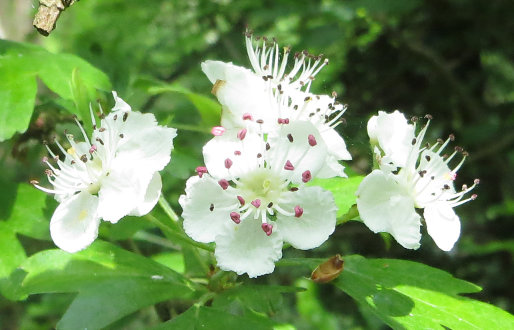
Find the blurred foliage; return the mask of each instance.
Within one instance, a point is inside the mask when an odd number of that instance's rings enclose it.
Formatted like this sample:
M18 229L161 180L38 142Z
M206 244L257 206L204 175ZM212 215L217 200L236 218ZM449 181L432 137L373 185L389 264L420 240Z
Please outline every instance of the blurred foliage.
M23 109L12 109L13 124L2 119L2 140L17 132L12 139L0 143L1 178L0 247L3 254L0 263L0 276L6 276L29 255L53 246L41 221L48 221L56 202L29 191L26 181L43 178L40 159L47 153L40 142L60 134L73 121L71 113L75 113L84 120L84 104L97 99L108 107L105 94L92 91L92 87L106 90L109 83L91 87L88 81L88 64L77 72L65 63L83 59L107 74L113 88L135 109L154 112L160 123L180 128L172 161L163 172L165 195L175 209L185 181L202 162L201 147L210 137L204 128L214 120L195 110L197 106L217 106L208 95L211 85L201 72L199 63L209 58L248 66L242 33L248 25L259 35L275 36L282 45L327 56L331 62L317 77L311 90L317 93L337 92L341 101L347 104L346 123L340 129L354 158L346 164L352 173L365 174L370 168L370 154L365 129L368 118L379 109L400 109L414 117L429 113L434 116L429 133L433 139L455 133L457 140L471 154L457 177L457 184L470 183L476 176L481 179L478 199L456 209L462 221L462 237L451 253L440 252L426 234L419 250L409 251L374 234L359 222L349 222L337 228L331 239L315 251L285 251L285 257L324 257L338 253L415 260L447 271L455 276L478 284L484 290L471 296L514 312L513 218L514 214L514 66L513 21L514 2L506 0L481 1L477 0L402 0L298 1L200 0L190 1L138 0L81 1L63 13L54 32L47 39L29 29L34 11L23 1L7 0L0 3L0 34L2 38L26 42L24 49L37 52L37 57L25 56L21 59L3 52L0 45L0 57L10 56L26 74L19 75L20 89L17 95L2 95L2 82L14 67L0 67L0 106L18 100ZM296 283L308 291L284 294L280 312L252 308L245 311L244 302L225 300L205 307L162 303L130 315L131 309L112 327L134 329L150 326L181 313L170 325L189 324L189 317L197 315L197 326L212 324L212 318L226 315L219 308L228 304L240 312L237 317L229 314L234 326L255 324L266 312L279 326L295 325L299 330L337 323L347 328L376 328L381 326L372 312L330 285L312 286ZM137 231L146 227L134 220L119 228L104 223L100 229L102 237L135 252L148 256L180 273L194 274L209 271L195 248L190 250L185 261L161 253L173 248L173 242L164 241L156 231ZM0 324L5 328L44 329L55 326L74 297L68 293L56 295L37 295L15 304L0 297ZM273 275L255 280L252 284L294 285L296 279L307 274L302 269L278 267ZM74 84L51 86L44 75L65 74ZM33 195L25 206L34 217L21 219L17 199ZM82 292L70 308L82 308L89 297ZM49 72L37 72L32 69L44 56ZM0 280L3 295L20 294L15 287L8 287ZM12 223L27 221L24 231L13 230ZM133 285L130 276L120 285ZM320 314L325 322L316 319L311 313ZM102 282L94 290L103 291ZM131 275L137 270L125 269Z

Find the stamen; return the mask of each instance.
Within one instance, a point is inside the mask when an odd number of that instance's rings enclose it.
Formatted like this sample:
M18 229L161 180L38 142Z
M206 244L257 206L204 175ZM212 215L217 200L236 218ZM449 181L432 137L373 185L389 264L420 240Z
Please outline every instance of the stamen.
M218 184L223 188L221 189L225 190L229 187L229 183L226 179L222 179L218 181Z
M272 224L264 223L261 226L262 230L266 233L267 236L270 236L272 234L272 230L273 226Z
M198 166L195 170L200 178L202 178L203 174L206 173L207 173L207 168L202 166Z
M259 199L256 199L250 203L256 208L259 208L261 204L261 200Z
M231 165L232 167L233 161L232 163L231 159L227 158L226 160L225 158L224 164L227 169L230 169Z
M315 138L311 133L308 137L308 141L310 146L314 146L318 144L317 143Z
M312 178L311 172L308 170L307 170L302 173L302 181L305 183L309 182Z
M213 134L215 136L220 136L224 134L225 130L225 128L221 126L216 126L211 129L211 134Z
M294 170L294 166L292 164L289 160L287 160L284 166L284 169L287 170L292 171Z
M301 208L298 204L294 209L295 213L295 217L299 218L300 217L303 215L303 208Z
M243 197L238 195L237 198L240 203L241 206L244 206L245 205L245 201Z
M245 128L241 129L237 134L237 138L241 140L243 140L245 138L247 131Z
M239 213L235 212L231 212L230 215L231 219L234 223L239 224L241 222L241 218Z

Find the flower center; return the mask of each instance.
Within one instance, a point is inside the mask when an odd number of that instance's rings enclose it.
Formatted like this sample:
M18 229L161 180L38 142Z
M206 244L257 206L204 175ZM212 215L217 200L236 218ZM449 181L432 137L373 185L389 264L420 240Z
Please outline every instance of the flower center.
M268 168L260 168L240 179L238 186L244 198L251 201L254 200L259 199L262 204L269 204L269 203L277 200L283 190L282 181L280 177Z

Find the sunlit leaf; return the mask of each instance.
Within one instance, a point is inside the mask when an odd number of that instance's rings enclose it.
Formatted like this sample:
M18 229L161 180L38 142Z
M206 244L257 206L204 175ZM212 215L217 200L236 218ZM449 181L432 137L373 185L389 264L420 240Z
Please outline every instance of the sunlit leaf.
M356 203L356 198L355 193L357 190L359 185L363 178L362 176L354 176L356 177L344 178L318 179L312 180L309 185L321 186L323 188L332 192L334 196L335 201L338 208L337 216L338 218L347 213L351 206Z

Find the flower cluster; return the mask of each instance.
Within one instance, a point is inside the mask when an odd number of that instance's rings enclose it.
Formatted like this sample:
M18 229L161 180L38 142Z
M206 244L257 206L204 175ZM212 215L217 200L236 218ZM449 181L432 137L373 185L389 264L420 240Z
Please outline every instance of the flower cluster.
M357 192L357 204L360 216L366 225L374 232L389 232L404 248L417 249L420 245L421 233L420 235L421 218L415 208L424 209L423 214L429 235L433 238L438 247L445 251L451 250L460 235L460 221L453 208L475 198L475 193L465 200L464 198L479 182L477 178L471 187L464 185L460 191L455 190L454 183L458 171L468 154L458 146L449 156L445 152L449 143L454 140L453 134L445 141L439 139L434 145L424 144L423 139L432 117L427 115L427 123L416 136L416 120L411 125L399 111L390 114L380 111L378 115L371 118L368 123L368 131L378 168L365 177ZM463 158L452 168L450 163L459 152Z
M53 188L45 188L36 181L31 181L36 188L54 195L55 199L60 203L51 218L50 229L52 239L59 248L69 252L76 252L89 246L97 237L100 219L114 223L127 215L141 216L147 213L154 207L161 193L162 181L159 173L169 161L176 130L158 125L154 115L131 111L131 107L114 93L115 105L108 115L101 114L100 126L97 125L91 108L91 118L94 130L90 141L79 121L75 119L84 138L84 142L76 142L72 134L65 132L70 147L66 149L55 139L55 143L64 157L64 160L45 143L52 160L46 157L42 160L48 167L46 174Z
M287 72L287 64L290 51L287 47L281 57L277 43L263 38L255 48L252 33L246 33L246 45L253 71L230 63L207 61L202 64L202 69L213 84L212 91L222 106L221 126L213 130L215 137L205 145L203 151L205 166L197 168L198 174L188 180L185 195L181 196L180 203L183 209L184 227L187 234L199 242L216 242L215 254L219 268L254 277L272 272L276 261L282 257L282 244L286 242L299 249L312 249L322 244L334 230L336 222L336 207L332 193L316 186L305 186L312 178L345 177L344 168L338 161L351 159L344 141L335 130L345 108L335 100L335 95L314 95L308 91L315 76L328 61L304 52L294 55L294 67Z

